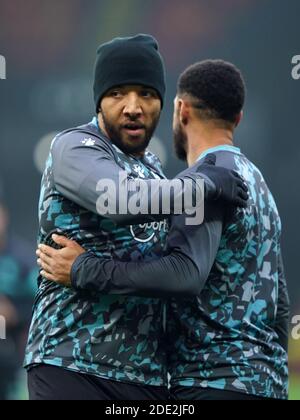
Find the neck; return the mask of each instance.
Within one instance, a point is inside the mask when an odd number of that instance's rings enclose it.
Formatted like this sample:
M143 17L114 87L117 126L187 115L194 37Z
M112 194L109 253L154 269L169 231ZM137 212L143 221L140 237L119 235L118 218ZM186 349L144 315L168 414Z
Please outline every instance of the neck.
M100 130L104 133L107 138L109 138L108 134L106 130L105 126L101 113L99 113L97 117L98 123Z
M208 150L212 148L224 145L233 145L233 131L230 129L214 127L209 124L203 125L196 125L187 128L188 147L187 154L187 160L189 167L193 166L201 155Z

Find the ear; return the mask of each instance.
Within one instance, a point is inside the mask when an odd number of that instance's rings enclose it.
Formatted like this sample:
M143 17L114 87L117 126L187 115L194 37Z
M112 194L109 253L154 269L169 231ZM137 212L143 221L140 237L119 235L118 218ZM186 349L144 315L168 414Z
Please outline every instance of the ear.
M182 99L177 96L176 96L174 100L174 109L179 115L181 110L182 104Z
M239 127L238 126L241 122L243 118L244 114L244 113L242 110L239 115L237 117L235 123L235 127Z
M186 126L188 124L190 117L190 106L188 102L182 99L179 99L179 110L180 122L184 125Z

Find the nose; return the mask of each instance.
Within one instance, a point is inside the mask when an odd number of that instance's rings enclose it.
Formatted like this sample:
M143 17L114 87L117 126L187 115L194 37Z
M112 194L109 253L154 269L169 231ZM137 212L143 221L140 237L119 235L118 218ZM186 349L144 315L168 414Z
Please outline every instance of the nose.
M143 112L141 104L139 95L134 92L132 92L127 95L126 99L126 103L124 107L123 112L126 117L136 118L142 115Z

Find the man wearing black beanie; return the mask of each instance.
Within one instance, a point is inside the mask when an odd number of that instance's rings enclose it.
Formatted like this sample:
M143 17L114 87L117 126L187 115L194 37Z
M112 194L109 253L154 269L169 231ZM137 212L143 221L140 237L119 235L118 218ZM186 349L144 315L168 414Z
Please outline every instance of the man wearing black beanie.
M97 204L99 197L99 180L108 179L115 186L119 186L119 173L126 171L128 187L123 196L117 198L128 204L132 195L130 191L138 191L140 178L147 183L161 184L165 179L158 158L146 150L158 122L165 96L165 71L156 40L147 34L128 38L119 38L101 46L98 51L95 72L94 94L97 117L89 124L63 132L54 139L43 178L40 202L40 244L64 247L62 237L52 236L57 232L77 242L86 250L98 256L126 261L140 261L157 259L163 255L165 241L168 231L168 223L161 208L159 214L140 215L124 214L119 210L105 215L99 214ZM25 365L28 370L28 378L30 398L36 400L78 399L83 400L168 400L168 382L163 322L164 314L164 302L159 299L82 292L65 288L49 280L43 270L38 279L39 285L26 354ZM198 177L205 178L205 200L210 201L223 200L235 205L245 205L245 196L241 179L231 171L205 163L199 167L198 173L189 176L196 190ZM153 196L141 196L141 208L151 208ZM161 202L163 189L157 188L156 202ZM174 203L174 191L170 188L170 197L165 197L170 203ZM183 190L176 199L184 201ZM116 202L116 209L120 209L120 203ZM170 216L176 210L171 207Z
M157 93L163 106L166 88L166 83L165 70L162 57L158 49L158 43L154 38L148 35L136 35L138 36L127 38L117 38L107 43L100 46L97 52L97 56L95 68L94 93L94 97L96 108L96 112L98 113L101 100L106 92L112 87L118 86L135 85L140 85L154 89Z
M158 122L164 99L166 87L165 70L162 58L158 50L158 44L153 37L146 35L138 35L131 38L118 38L99 47L97 54L95 69L94 96L96 111L99 116L98 120L100 127L115 145L125 153L133 154L144 153L148 146ZM140 99L140 104L137 105L136 100L131 98L133 91ZM142 107L145 112L141 112Z

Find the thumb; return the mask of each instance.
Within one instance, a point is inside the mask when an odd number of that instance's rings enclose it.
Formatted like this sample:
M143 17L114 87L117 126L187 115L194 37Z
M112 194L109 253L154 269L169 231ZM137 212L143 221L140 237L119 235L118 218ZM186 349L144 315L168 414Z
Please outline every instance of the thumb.
M53 241L57 244L62 247L66 247L70 245L70 243L72 243L74 242L65 237L60 235L54 234L52 236Z
M203 163L204 164L215 166L216 164L216 155L211 153L207 155Z

